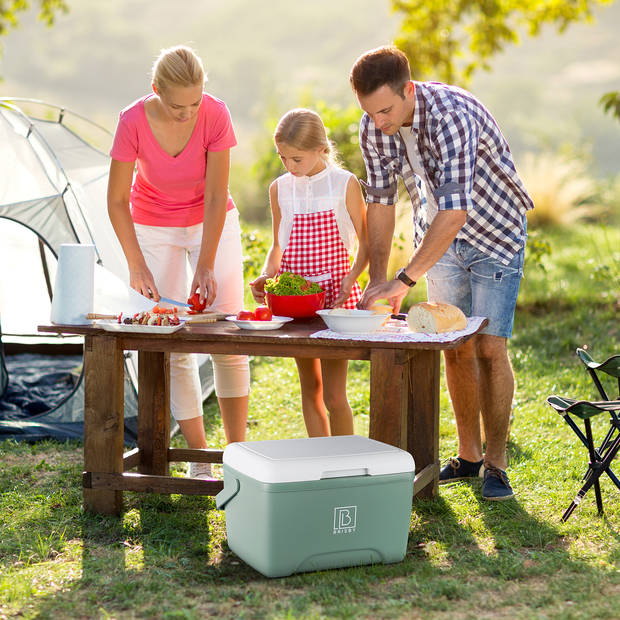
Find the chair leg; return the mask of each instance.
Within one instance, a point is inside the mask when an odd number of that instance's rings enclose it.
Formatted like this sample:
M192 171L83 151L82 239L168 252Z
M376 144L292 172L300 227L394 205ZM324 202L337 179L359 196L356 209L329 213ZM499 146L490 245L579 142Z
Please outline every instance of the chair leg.
M604 453L608 445L611 441L616 429L612 426L596 451L599 455L600 454Z
M590 459L589 469L592 473L591 475L598 473L594 478L594 484L597 508L600 515L603 513L603 509L599 478L601 472L596 470L600 470L600 459L595 451L592 434L591 425L589 418L585 418L584 423Z
M609 401L611 399L607 395L595 371L589 368L588 371L603 400ZM620 378L619 381L620 383Z
M587 439L581 430L567 413L563 417L565 421L577 436L586 448L588 447ZM607 468L606 473L618 489L620 489L620 480L615 475L611 468ZM614 429L611 429L600 448L595 452L601 461L601 454L604 450L609 440L609 436L612 434Z
M610 464L620 449L620 434L614 441L602 459L597 465L596 469L591 469L591 475L589 475L587 480L561 518L562 523L566 522L576 508L581 502L583 498L592 485L596 483L603 472L609 469ZM599 512L602 512L602 506Z
M561 519L561 523L565 523L569 518L580 503L585 495L585 491L581 488L575 498L570 505L563 514Z

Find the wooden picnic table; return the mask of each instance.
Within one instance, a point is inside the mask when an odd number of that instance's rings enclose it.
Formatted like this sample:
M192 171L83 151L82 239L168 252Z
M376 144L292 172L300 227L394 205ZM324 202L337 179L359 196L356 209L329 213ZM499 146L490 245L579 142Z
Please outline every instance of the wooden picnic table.
M223 488L223 482L169 476L169 463L179 461L222 462L222 450L170 449L169 376L169 354L173 352L242 354L278 357L308 357L370 361L369 437L408 450L414 457L416 472L414 486L415 497L433 497L437 491L439 468L439 406L440 350L456 348L474 334L441 343L384 342L311 338L311 334L326 328L321 318L291 321L278 330L264 331L241 330L226 320L210 324L186 326L171 334L151 334L104 331L99 325L39 325L39 331L83 335L85 396L84 429L84 508L94 513L119 514L122 510L122 491L215 495ZM124 354L125 350L138 350L138 447L124 454ZM137 467L138 473L128 471Z

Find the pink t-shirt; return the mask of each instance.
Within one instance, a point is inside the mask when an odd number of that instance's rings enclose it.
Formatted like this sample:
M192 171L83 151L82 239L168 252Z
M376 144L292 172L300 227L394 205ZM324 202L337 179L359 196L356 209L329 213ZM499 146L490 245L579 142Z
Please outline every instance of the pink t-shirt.
M131 209L133 221L139 224L155 226L186 227L201 223L204 218L204 194L207 152L225 150L237 144L230 114L224 102L204 92L196 123L189 141L181 153L174 157L164 151L155 138L148 123L144 106L145 100L152 95L145 96L121 111L110 156L119 161L137 161L137 169L131 190ZM229 194L227 210L236 207Z

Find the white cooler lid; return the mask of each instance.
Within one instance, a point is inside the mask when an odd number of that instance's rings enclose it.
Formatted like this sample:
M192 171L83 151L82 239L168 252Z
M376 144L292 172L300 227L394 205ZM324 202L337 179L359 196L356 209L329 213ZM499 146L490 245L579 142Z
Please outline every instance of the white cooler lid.
M393 446L361 436L350 435L345 436L256 441L252 442L241 442L229 444L224 451L223 462L234 469L259 481L269 483L298 482L350 476L372 476L408 472L414 471L414 460L410 453Z

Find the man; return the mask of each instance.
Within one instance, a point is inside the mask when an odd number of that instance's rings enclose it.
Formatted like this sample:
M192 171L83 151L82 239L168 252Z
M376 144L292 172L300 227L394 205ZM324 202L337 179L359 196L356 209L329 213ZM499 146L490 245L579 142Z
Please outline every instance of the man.
M389 46L368 51L356 60L350 75L351 84L364 113L360 125L360 144L367 168L368 229L370 256L370 280L359 306L368 307L377 299L388 298L397 312L408 289L426 273L429 300L455 304L468 316L487 316L489 326L456 350L445 351L446 375L457 424L459 451L440 471L440 483L480 476L484 465L482 497L489 500L505 500L514 496L506 472L506 441L514 388L514 378L507 351L522 272L526 234L526 211L534 206L515 169L509 147L489 111L467 91L436 82L412 82L407 57L395 47ZM398 270L394 279L387 282L386 271L394 230L397 181L400 175L413 203L415 250L409 263ZM483 418L487 446L483 459L479 415Z

